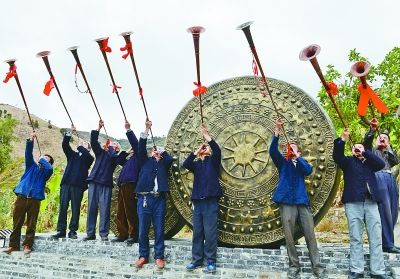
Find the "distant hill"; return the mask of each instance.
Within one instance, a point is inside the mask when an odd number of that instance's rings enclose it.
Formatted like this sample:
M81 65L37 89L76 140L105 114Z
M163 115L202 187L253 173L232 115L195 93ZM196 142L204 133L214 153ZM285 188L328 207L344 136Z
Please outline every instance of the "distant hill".
M41 148L43 153L47 153L53 156L57 165L63 164L65 161L65 156L61 147L64 129L51 124L51 128L49 128L48 122L32 114L32 118L33 122L38 122L39 128L36 128ZM32 129L29 124L28 116L24 110L15 107L7 104L0 104L0 110L5 110L13 116L19 122L14 131L15 138L12 156L16 158L24 157L25 144L25 140L30 134ZM117 139L110 137L110 141L117 141L120 143L123 150L129 149L130 145L127 139ZM78 131L80 137L86 140L90 140L90 132L84 131ZM165 142L165 137L155 137L156 145L164 146ZM72 142L73 149L77 145L78 141L77 137L73 135L73 144ZM106 134L100 134L100 142L106 142ZM38 159L39 153L37 147L34 147L34 157ZM150 145L151 141L149 141Z

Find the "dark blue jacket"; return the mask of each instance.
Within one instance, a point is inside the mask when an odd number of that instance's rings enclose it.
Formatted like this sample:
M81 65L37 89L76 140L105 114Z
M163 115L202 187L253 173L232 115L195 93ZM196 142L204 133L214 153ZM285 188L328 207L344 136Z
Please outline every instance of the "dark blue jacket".
M147 138L140 138L139 140L138 153L137 157L140 170L135 192L152 192L155 185L154 180L157 175L158 192L169 192L168 181L168 171L172 164L173 159L165 150L162 154L162 158L158 162L154 157L148 156L146 148Z
M31 140L27 140L26 144L25 157L25 171L21 178L19 182L14 189L14 193L39 200L43 200L45 198L44 189L47 181L53 173L53 167L45 158L41 158L37 164L33 158L33 150L34 142Z
M193 189L192 194L192 200L196 200L204 198L213 197L220 198L223 194L222 189L219 182L220 168L221 158L221 151L217 143L213 139L209 143L212 150L212 155L204 158L204 160L196 159L196 155L192 152L189 156L183 163L183 167L194 173Z
M333 158L337 165L343 170L344 178L344 189L342 197L342 203L357 202L365 202L365 195L368 193L367 184L368 183L373 200L379 203L380 199L377 193L377 181L374 173L384 168L385 162L368 150L364 151L363 155L366 160L362 161L354 156L344 156L345 143L341 138L337 138L334 142Z
M290 158L288 161L279 151L278 148L279 137L274 136L269 151L270 155L279 172L279 179L278 184L272 198L273 201L277 203L291 205L309 205L309 200L305 183L305 176L312 174L312 167L306 160L301 157L297 158L296 167Z
M113 187L113 173L115 169L118 164L122 165L125 161L128 154L126 152L116 153L112 146L109 146L108 151L103 149L98 141L99 132L96 130L92 130L90 142L95 155L96 159L95 163L87 180L88 182L92 182L104 185L109 187Z
M64 171L64 174L61 181L61 185L67 184L76 187L81 187L83 191L87 189L87 183L88 171L90 167L94 160L90 153L87 149L82 146L78 146L77 151L73 151L69 143L71 138L71 135L66 134L63 139L62 146L64 152L67 158L67 164Z
M123 167L118 178L117 185L120 186L124 183L136 183L138 175L138 171L139 171L137 164L138 142L137 138L132 130L128 130L126 133L128 139L134 151L133 155L127 160L124 161Z

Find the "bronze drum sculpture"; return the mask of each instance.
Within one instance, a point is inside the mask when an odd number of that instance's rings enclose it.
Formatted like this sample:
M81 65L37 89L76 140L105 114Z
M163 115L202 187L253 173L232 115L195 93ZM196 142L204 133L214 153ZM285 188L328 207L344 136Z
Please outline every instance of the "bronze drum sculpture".
M221 175L220 182L225 194L220 200L219 229L219 245L250 247L274 247L285 241L278 206L270 200L278 180L278 173L270 157L268 151L272 136L276 117L269 99L261 96L254 77L246 76L225 80L211 85L204 96L204 117L212 137L216 139L222 150ZM290 139L298 144L304 157L313 165L313 174L306 178L306 185L311 201L311 208L316 224L320 221L331 205L338 188L338 172L332 156L335 131L331 122L326 114L316 102L302 90L286 82L269 78L267 81L283 119L286 131ZM199 132L200 120L198 98L193 98L180 112L171 127L167 137L166 148L175 159L170 174L170 187L172 200L178 211L190 226L192 221L192 209L191 196L193 175L182 167L182 163L186 157L200 145L203 140ZM301 237L301 230L297 227L297 238ZM281 145L285 140L281 139Z

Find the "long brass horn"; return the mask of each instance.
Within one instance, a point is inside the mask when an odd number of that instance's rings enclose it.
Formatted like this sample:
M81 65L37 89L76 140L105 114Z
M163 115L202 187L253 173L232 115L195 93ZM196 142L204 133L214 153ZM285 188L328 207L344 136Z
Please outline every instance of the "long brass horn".
M67 49L67 50L71 51L72 54L76 62L76 64L80 71L83 79L87 88L87 92L88 92L91 98L97 113L100 120L102 120L102 118L99 111L96 103L89 85L85 74L84 72L77 52L78 46L74 46ZM106 129L103 125L106 136L108 137L108 134Z
M201 86L200 69L200 58L199 45L200 33L203 33L205 30L205 28L200 26L194 26L187 29L187 32L191 33L193 37L194 46L195 52L196 66L197 82L198 86ZM202 93L197 96L199 97L200 109L201 123L203 123L203 110L202 97Z
M107 43L108 45L108 37L104 38L95 39L95 40L98 44L101 52L103 56L105 62L111 79L113 87L113 91L116 95L122 111L125 121L127 121L127 118L118 92L118 87L115 82L109 63L107 56L106 51L104 48L104 45L106 45L108 49ZM108 52L111 52L111 49L109 48Z
M30 112L29 111L28 107L19 79L17 72L16 65L15 66L16 59L9 59L4 61L5 63L9 64L9 68L10 72L12 71L16 72L15 73L14 77L21 96L26 110L31 127L34 133L35 131L35 127L34 127ZM36 141L37 143L40 156L41 156L41 151L39 141L37 135L36 137Z
M369 63L364 61L356 61L351 67L350 71L353 76L356 77L360 78L360 80L364 88L366 88L367 84L366 80L366 76L367 76L369 72L371 67Z
M266 77L263 71L262 66L257 53L250 29L250 25L253 24L253 21L243 23L236 28L237 30L241 30L243 31L248 42L250 48L252 52L253 56L256 61L257 65L260 70L261 75L263 84L267 91L269 96L275 112L280 119L283 120L280 113L279 112L275 103L271 92L267 83ZM285 130L283 126L282 127L282 131L289 149L290 148L289 144L290 142Z
M65 104L59 89L56 81L52 72L49 61L48 56L49 56L51 52L49 51L43 51L36 54L36 57L42 58L43 61L50 76L50 77L53 81L54 86L56 90L64 108L72 125L75 126L68 110ZM79 138L78 132L77 135Z

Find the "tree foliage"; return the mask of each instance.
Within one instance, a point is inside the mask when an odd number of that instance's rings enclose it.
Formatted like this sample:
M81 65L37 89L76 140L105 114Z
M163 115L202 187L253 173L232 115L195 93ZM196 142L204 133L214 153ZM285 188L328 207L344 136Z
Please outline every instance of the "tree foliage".
M5 168L8 163L10 163L11 158L12 146L12 142L15 138L16 137L12 134L14 129L17 124L17 120L11 117L11 115L4 113L5 117L1 118L0 119L0 172Z
M400 57L400 48L395 47L387 54L382 62L377 65L372 65L367 78L369 84L383 101L389 109L389 114L381 115L374 109L368 109L366 117L363 120L357 113L357 109L359 97L359 93L357 87L360 82L358 78L353 77L349 71L342 75L333 65L328 65L325 77L327 81L334 81L338 86L339 94L334 97L336 102L339 107L351 133L352 138L354 142L361 142L365 133L369 127L369 122L374 114L380 123L380 131L387 130L390 134L392 147L398 150L400 147L400 119L397 113L400 103L400 69L399 65ZM318 94L318 98L321 104L331 118L339 136L343 132L343 127L324 88L321 88ZM352 49L347 57L352 64L357 61L368 61L368 59L360 54L356 49Z

